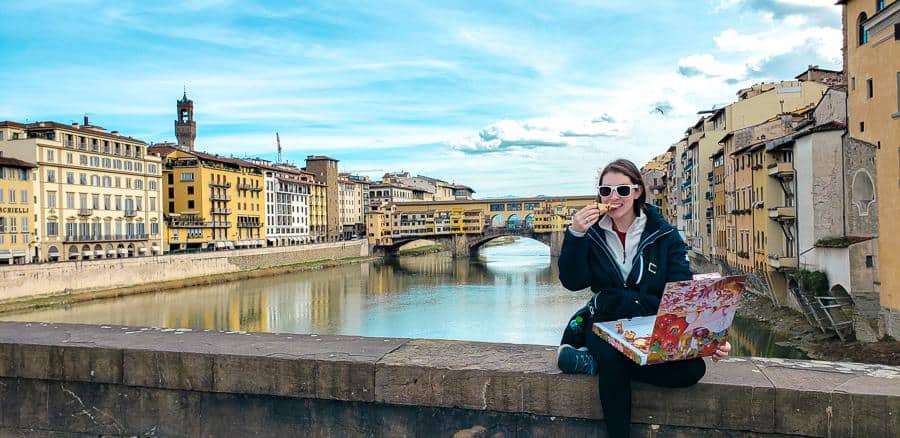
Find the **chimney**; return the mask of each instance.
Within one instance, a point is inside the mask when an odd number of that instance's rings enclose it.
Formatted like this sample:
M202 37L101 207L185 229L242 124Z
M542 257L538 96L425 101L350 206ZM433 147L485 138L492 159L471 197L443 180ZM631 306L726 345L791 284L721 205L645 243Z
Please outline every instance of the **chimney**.
M83 120L83 126L87 127L90 126L89 121L89 119L87 115L84 115Z

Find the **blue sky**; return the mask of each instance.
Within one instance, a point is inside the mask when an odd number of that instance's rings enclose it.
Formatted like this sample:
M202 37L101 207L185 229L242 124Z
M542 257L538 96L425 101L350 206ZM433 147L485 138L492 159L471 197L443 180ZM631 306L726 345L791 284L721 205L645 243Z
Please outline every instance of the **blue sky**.
M275 132L279 131L286 158L299 164L307 154L327 154L340 160L341 169L379 178L386 171L407 171L471 185L479 196L592 194L597 170L613 158L626 157L640 165L669 147L697 117L696 112L733 101L737 88L765 80L790 79L811 64L839 70L841 53L840 8L831 0L706 0L648 1L603 0L463 2L387 1L370 2L138 1L33 1L4 3L4 26L0 27L0 84L0 120L72 122L87 112L93 123L151 142L174 141L175 104L185 85L195 104L199 149L221 154L275 159Z

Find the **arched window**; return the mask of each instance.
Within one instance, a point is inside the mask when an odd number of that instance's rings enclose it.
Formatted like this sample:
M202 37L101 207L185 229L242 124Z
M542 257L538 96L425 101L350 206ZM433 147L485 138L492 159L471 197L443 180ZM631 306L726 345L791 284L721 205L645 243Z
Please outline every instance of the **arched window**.
M856 173L852 181L851 192L851 203L857 207L858 214L861 216L868 216L871 204L875 202L875 190L873 180L867 171L860 169Z
M858 39L858 45L865 45L868 41L868 32L864 29L864 25L867 19L867 14L864 12L859 15L857 23Z
M886 5L884 4L886 3L885 0L876 0L876 12L878 12L884 9Z

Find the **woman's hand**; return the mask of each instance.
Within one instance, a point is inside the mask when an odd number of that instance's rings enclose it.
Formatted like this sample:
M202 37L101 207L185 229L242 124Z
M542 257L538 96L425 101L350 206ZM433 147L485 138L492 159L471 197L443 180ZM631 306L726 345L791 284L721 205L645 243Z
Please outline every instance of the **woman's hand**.
M724 344L720 344L717 349L712 356L712 360L718 361L727 357L731 350L731 345L727 340Z
M596 203L592 202L577 212L573 217L571 226L572 230L581 233L585 233L599 218L601 212Z

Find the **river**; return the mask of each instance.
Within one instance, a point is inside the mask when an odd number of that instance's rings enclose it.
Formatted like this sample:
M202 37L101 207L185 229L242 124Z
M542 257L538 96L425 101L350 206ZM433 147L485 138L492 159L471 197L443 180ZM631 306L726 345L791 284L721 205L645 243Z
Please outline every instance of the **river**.
M428 254L346 265L320 270L94 301L0 316L3 320L79 323L257 332L304 333L447 339L553 345L558 343L567 318L589 298L589 292L569 292L559 284L556 265L545 245L529 239L517 238L513 243L482 247L478 258L454 259L447 254ZM778 339L764 327L748 319L736 317L731 339L736 356L805 357L799 351L777 345Z

